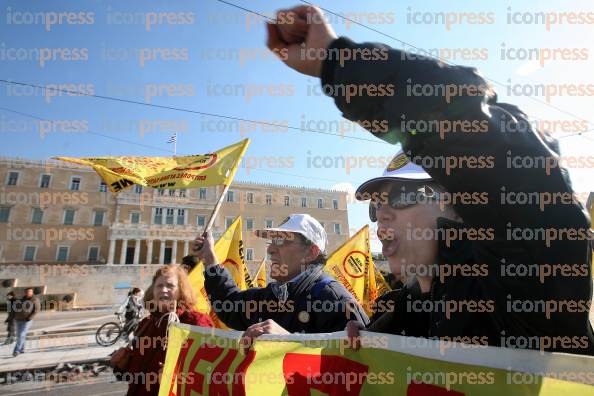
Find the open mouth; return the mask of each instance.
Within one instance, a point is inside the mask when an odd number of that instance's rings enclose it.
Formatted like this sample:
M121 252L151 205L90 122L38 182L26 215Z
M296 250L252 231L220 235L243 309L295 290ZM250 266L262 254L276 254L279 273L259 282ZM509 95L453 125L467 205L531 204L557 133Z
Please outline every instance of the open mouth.
M390 257L396 254L397 253L399 248L400 242L398 239L393 239L389 240L383 240L381 241L382 245L382 254L386 257Z

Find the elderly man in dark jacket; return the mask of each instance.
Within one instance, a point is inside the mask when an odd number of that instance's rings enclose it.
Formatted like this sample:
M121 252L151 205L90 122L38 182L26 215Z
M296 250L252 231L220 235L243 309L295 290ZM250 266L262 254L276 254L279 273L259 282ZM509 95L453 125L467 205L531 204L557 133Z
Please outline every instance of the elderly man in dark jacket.
M416 269L421 294L408 294L400 303L400 307L413 315L416 322L426 324L412 329L420 336L516 348L526 348L594 355L594 337L588 316L592 296L590 220L582 205L574 197L567 172L563 167L555 142L535 129L526 115L516 106L499 102L493 88L472 68L447 65L439 61L372 43L358 44L346 38L337 38L317 7L301 6L282 12L294 23L268 24L268 46L289 66L302 73L321 78L323 90L332 97L345 118L358 122L380 139L402 146L406 158L395 159L391 165L396 170L407 160L423 167L430 179L420 180L414 188L388 180L363 188L361 199L372 199L371 216L378 221L378 233L393 271L400 265ZM436 265L437 272L421 271ZM397 320L397 331L407 325Z
M205 286L212 308L220 319L228 326L237 330L246 330L245 335L249 339L265 334L329 332L343 330L348 320L356 320L363 323L368 323L368 318L361 307L350 293L338 281L323 272L325 261L324 253L327 237L324 229L318 221L306 214L291 214L279 227L256 231L256 235L271 240L267 250L270 257L271 277L276 280L264 288L254 288L242 291L238 288L230 274L223 266L217 265L218 260L214 252L212 237L196 239L196 245L203 246L196 255L205 263Z

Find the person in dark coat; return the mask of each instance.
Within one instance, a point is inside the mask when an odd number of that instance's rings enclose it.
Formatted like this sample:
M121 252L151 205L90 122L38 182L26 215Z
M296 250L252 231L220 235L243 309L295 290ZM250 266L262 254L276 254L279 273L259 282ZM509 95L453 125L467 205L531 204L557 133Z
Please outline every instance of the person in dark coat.
M527 115L514 105L499 102L493 87L473 68L448 65L440 61L373 43L356 43L345 37L338 38L317 7L300 6L284 12L293 15L294 23L268 25L268 47L276 53L288 54L281 60L301 73L320 78L324 92L332 97L344 117L363 126L375 136L389 143L401 145L404 154L391 161L387 171L396 171L414 164L422 167L428 176L417 180L388 178L365 184L358 189L359 199L371 201L370 210L371 220L378 222L378 235L393 272L403 268L416 274L421 294L401 295L405 312L391 312L395 329L407 328L399 314L413 313L428 325L415 329L422 336L465 343L594 355L594 335L588 317L592 291L590 219L582 204L576 199L556 141L534 127Z
M5 321L7 325L7 337L3 345L8 345L15 341L15 336L16 332L15 325L15 315L14 302L16 298L14 291L7 292L6 299L7 300L6 305L7 317Z
M253 288L243 291L238 288L228 270L221 266L214 251L212 236L196 238L196 246L204 246L196 253L198 258L205 263L205 286L212 308L219 318L230 328L245 331L245 338L247 345L254 338L262 334L310 333L342 331L348 320L352 319L367 323L368 317L352 295L337 281L322 270L325 264L326 232L318 221L306 214L291 214L279 227L256 231L256 235L271 240L267 250L270 258L271 278L275 280L264 288Z
M13 305L15 314L14 313L14 318L16 326L16 334L17 338L13 354L14 357L25 352L26 337L35 317L41 310L41 305L39 299L35 296L33 287L25 288L25 293L23 297L14 301Z

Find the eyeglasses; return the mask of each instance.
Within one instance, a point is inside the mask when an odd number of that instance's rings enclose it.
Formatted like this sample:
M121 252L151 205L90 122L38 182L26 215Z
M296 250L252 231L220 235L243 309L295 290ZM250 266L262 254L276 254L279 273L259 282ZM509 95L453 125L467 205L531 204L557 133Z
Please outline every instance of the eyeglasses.
M294 241L283 238L274 238L267 241L268 246L269 245L273 245L277 247L280 247L288 244Z
M430 186L425 185L413 191L408 190L403 186L399 188L395 186L389 192L387 198L381 197L371 200L369 206L369 217L372 222L377 222L377 212L382 206L387 205L393 209L402 209L410 207L419 203L425 202L429 200L435 200L439 199L439 193Z

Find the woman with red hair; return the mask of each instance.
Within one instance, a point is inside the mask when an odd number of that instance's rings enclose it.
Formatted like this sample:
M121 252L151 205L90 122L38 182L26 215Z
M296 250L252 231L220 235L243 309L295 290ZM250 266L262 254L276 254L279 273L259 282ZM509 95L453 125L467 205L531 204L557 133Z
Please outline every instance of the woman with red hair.
M129 382L128 395L157 395L159 390L159 380L166 354L166 345L167 327L170 321L178 321L187 324L206 327L213 327L213 323L208 315L197 312L193 308L196 303L196 296L190 285L186 271L180 265L167 265L158 269L154 276L151 284L145 293L145 304L150 315L141 321L138 327L138 335L132 344L129 364L125 379Z

